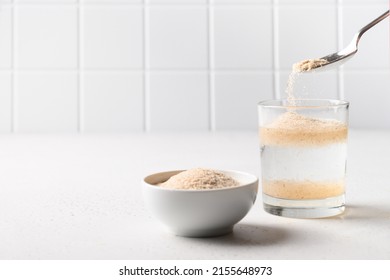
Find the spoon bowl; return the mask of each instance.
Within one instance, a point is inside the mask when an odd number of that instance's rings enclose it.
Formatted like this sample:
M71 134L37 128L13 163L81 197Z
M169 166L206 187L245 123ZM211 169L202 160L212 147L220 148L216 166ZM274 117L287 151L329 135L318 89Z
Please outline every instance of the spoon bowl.
M363 34L378 23L389 16L389 10L380 16L372 21L368 24L359 30L354 36L352 40L348 45L348 46L343 49L339 51L326 56L319 58L328 61L318 66L315 66L308 70L302 72L307 72L315 70L315 71L326 70L323 68L329 69L330 67L334 68L344 63L353 57L357 53L358 49L358 44Z

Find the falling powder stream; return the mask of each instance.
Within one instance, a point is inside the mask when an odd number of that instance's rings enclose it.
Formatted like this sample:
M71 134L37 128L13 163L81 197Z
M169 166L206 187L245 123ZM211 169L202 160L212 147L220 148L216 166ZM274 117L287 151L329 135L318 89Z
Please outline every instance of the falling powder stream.
M304 60L300 62L293 64L291 73L289 75L286 91L287 97L287 105L292 107L296 106L296 98L294 95L294 85L297 78L302 72L306 72L319 67L320 67L328 62L327 61L323 59L307 59L309 60Z
M287 97L287 105L290 106L296 106L296 99L294 95L294 87L295 81L300 72L296 71L294 68L290 74L289 74L286 91Z

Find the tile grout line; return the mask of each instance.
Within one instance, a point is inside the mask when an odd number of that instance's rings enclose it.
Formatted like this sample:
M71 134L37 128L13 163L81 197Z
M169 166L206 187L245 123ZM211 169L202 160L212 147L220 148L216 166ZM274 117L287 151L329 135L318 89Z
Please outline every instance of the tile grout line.
M11 121L10 127L10 131L11 133L15 133L17 131L16 122L16 76L15 78L16 72L15 70L16 54L15 48L16 44L16 10L15 12L16 7L15 0L11 2L12 13L11 11L11 79L10 84L11 88L10 109L10 123Z
M83 89L82 66L82 62L83 58L82 51L83 47L82 32L83 28L82 23L82 8L81 1L79 0L77 2L77 60L77 94L78 92L77 99L77 121L78 119L77 127L77 131L80 133L84 132L84 119L83 102L84 98L83 93Z
M214 10L210 0L208 0L207 11L207 47L208 53L207 51L208 75L208 85L209 107L209 131L216 131L216 117L215 112L216 114L215 101L215 77L214 72L215 59L213 49L214 51L214 45L213 34L215 33L214 28L214 19L213 14Z
M142 60L143 66L142 72L143 78L143 106L144 110L143 130L146 132L150 132L151 128L150 117L150 81L149 72L147 71L149 64L149 56L150 52L149 43L149 22L148 7L144 0L143 3L143 24L142 28L143 52Z
M278 39L279 31L278 19L277 6L274 0L272 6L272 30L271 35L272 33L272 44L273 70L273 80L274 98L277 99L281 98L280 89L280 79L280 70L275 70L280 68L278 67L279 63L279 53L278 55L279 43Z
M337 39L337 46L340 51L344 47L342 46L343 42L343 22L342 15L341 0L337 0L336 6L337 18L336 16L337 21L336 25ZM338 97L341 101L345 99L344 84L344 73L343 66L339 66L337 70L337 83Z
M80 109L81 111L80 100L80 8L81 10L80 4L80 0L78 0L77 3L77 14L76 18L77 22L76 26L77 38L77 50L76 54L77 58L76 57L77 69L77 113L76 111L77 117L77 132L81 134L81 123L80 118L81 120L81 114Z

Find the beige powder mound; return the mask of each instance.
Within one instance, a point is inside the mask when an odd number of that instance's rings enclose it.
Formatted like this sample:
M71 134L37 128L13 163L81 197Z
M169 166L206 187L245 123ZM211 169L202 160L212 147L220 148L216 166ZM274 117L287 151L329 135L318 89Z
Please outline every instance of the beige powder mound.
M304 72L309 71L318 67L320 67L327 63L328 61L324 59L308 59L294 64L293 67L293 72Z
M239 184L235 179L220 172L214 170L201 168L193 168L195 169L190 169L173 176L166 181L158 185L163 187L175 189L213 189L232 187L238 186Z
M305 116L292 111L288 111L277 118L275 121L268 125L260 128L260 139L262 145L298 146L320 146L335 143L343 142L347 141L348 129L347 125L339 121L335 120L318 119Z
M271 181L263 180L262 185L264 193L270 196L278 198L287 199L322 199L326 198L335 197L343 194L345 189L345 185L344 180L329 182L298 181L280 180Z

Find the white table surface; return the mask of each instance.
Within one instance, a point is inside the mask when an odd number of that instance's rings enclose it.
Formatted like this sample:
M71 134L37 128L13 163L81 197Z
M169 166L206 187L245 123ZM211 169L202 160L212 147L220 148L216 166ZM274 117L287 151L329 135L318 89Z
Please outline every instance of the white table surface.
M334 218L305 220L277 217L263 212L261 194L251 211L235 228L233 233L222 237L210 238L189 238L177 237L163 231L144 207L141 192L141 181L145 175L159 171L197 167L241 170L259 175L260 165L257 133L251 132L140 134L94 135L0 135L0 259L390 259L390 131L374 131L352 130L349 139L347 205L346 214Z

